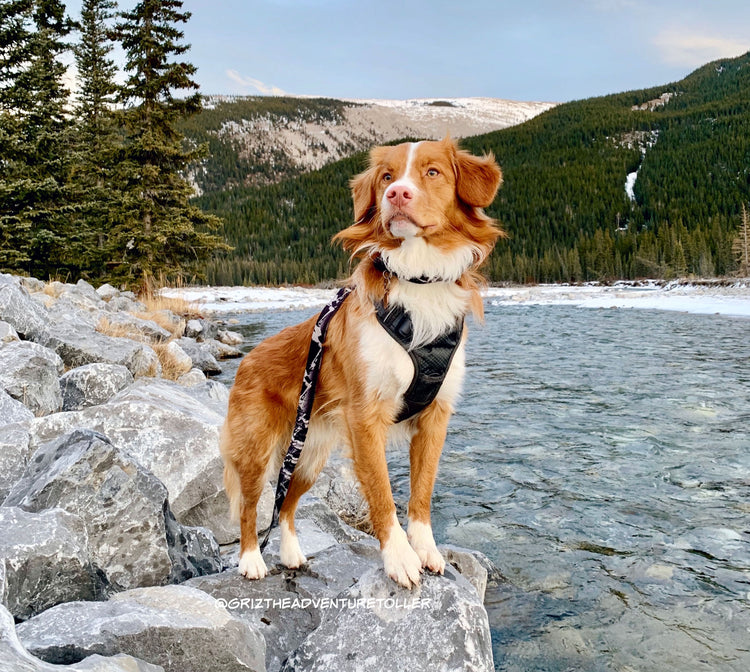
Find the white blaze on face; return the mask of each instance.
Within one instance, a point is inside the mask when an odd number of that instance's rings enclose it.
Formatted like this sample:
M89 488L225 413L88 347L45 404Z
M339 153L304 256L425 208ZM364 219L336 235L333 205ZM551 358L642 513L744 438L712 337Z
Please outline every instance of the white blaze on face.
M394 189L399 190L405 189L411 194L412 200L416 197L419 189L412 176L414 161L420 142L410 143L405 168L399 176L394 175L395 181L388 185L383 195L381 203L381 210L385 215L392 235L399 238L407 238L414 237L420 229L415 223L410 220L408 211L402 216L398 214L392 216L397 209L391 201L388 196ZM404 210L409 210L407 206Z

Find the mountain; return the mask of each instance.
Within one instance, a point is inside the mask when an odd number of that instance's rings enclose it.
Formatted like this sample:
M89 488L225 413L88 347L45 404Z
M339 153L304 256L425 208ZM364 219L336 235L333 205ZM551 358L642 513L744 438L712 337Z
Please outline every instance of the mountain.
M511 237L500 242L486 269L492 281L579 281L647 277L709 276L732 273L737 267L731 248L740 220L741 204L750 199L750 53L710 63L682 80L662 86L561 104L517 126L463 139L462 145L476 154L492 150L504 170L504 185L488 213L499 220ZM317 170L264 187L239 187L205 194L198 203L225 218L225 235L236 250L213 263L208 273L212 284L313 283L345 275L349 260L329 244L332 234L351 223L351 204L347 180L365 166L365 153L358 153Z
M197 144L208 142L211 156L190 177L199 194L233 187L273 183L315 169L373 146L406 137L441 138L447 133L459 138L509 127L523 122L552 107L554 103L513 101L485 98L391 100L339 100L314 98L209 96L204 101L204 112L181 123L181 130L189 140Z

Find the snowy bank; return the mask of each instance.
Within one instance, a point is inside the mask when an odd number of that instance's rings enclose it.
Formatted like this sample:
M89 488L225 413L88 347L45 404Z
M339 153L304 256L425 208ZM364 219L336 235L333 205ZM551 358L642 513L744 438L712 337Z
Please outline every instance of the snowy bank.
M557 285L545 285L502 287L491 287L484 291L485 300L492 305L571 305L590 308L634 308L679 311L700 314L721 314L735 316L750 317L750 280L739 280L735 283L713 282L697 282L692 284L656 282L628 283L622 282L612 285L588 284L579 286ZM200 303L203 311L214 313L243 312L259 312L273 310L313 309L323 306L333 297L335 290L329 289L294 287L273 288L265 287L195 287L163 290L166 296L177 296Z

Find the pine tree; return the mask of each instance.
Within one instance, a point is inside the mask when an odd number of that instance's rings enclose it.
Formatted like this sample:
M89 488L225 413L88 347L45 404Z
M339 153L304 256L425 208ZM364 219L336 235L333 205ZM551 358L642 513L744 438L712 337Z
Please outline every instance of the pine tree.
M64 5L57 0L7 0L0 3L0 146L2 152L2 182L0 186L0 222L3 234L0 238L0 265L10 270L25 271L41 277L67 272L69 259L65 242L71 232L68 178L69 165L66 148L70 124L64 112L68 94L61 81L66 68L57 57L68 48L64 40L71 30L71 24L65 15Z
M223 247L223 243L207 231L220 223L217 217L207 215L188 202L193 190L183 176L190 165L203 155L200 150L186 150L183 146L183 137L176 129L176 121L200 111L200 96L193 78L196 69L190 63L172 60L186 53L190 47L181 43L184 34L176 27L188 21L191 13L181 12L182 2L175 0L144 0L131 11L122 14L122 20L116 27L118 37L126 53L128 78L120 94L120 100L125 106L123 120L127 138L120 165L121 171L117 178L124 191L124 201L110 237L111 274L120 281L133 285L151 276L202 276L204 267L214 251ZM177 98L176 93L192 92L184 98Z
M746 207L743 201L741 211L741 223L736 237L733 242L732 249L736 257L738 265L737 275L741 277L750 277L750 218Z
M82 275L92 277L101 274L106 247L106 237L119 203L119 188L113 176L121 143L121 136L115 113L115 105L119 87L115 80L117 69L110 55L113 47L109 22L115 15L116 3L112 0L84 0L79 24L80 38L74 49L80 87L75 107L76 126L74 147L75 163L73 178L80 209L76 233L70 244L81 264Z

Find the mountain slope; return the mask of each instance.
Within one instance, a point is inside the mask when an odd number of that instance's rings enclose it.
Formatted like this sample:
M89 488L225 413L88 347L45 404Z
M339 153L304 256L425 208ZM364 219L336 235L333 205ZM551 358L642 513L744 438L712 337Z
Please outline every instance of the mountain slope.
M214 96L206 99L202 114L184 121L180 130L194 143L208 142L211 156L192 176L197 192L202 193L241 186L273 183L323 166L375 145L406 137L441 138L447 133L459 138L504 128L520 123L554 106L550 103L521 102L482 98L444 99L424 99L401 101L375 100L338 100L309 98L229 97Z
M493 151L504 170L505 182L489 213L501 221L511 239L500 243L487 268L492 280L554 281L725 274L735 269L730 245L738 224L741 203L750 197L750 54L705 65L678 83L560 105L520 125L463 140L463 146L475 152ZM317 171L264 188L241 188L200 198L201 204L225 218L227 239L237 248L233 254L217 261L210 270L212 283L315 282L344 274L347 262L343 254L329 247L330 236L351 222L351 206L347 180L365 165L362 153Z

